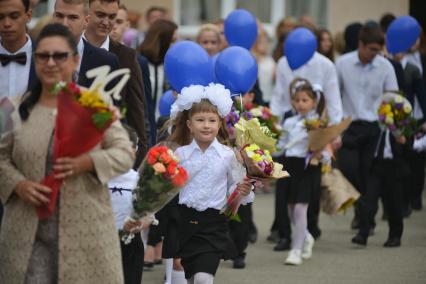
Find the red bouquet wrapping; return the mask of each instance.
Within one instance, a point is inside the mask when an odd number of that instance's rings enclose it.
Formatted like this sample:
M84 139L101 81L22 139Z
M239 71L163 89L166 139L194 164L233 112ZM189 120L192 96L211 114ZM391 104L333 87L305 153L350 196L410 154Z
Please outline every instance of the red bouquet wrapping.
M95 90L80 89L76 84L72 83L65 84L61 83L56 87L57 95L57 112L55 129L53 143L53 160L63 157L76 157L89 151L102 141L104 133L114 120L118 119L117 109L104 103L99 93ZM40 182L52 189L50 196L50 200L48 204L37 208L37 212L40 219L45 219L51 216L54 211L57 201L59 191L63 181L54 177L53 171Z

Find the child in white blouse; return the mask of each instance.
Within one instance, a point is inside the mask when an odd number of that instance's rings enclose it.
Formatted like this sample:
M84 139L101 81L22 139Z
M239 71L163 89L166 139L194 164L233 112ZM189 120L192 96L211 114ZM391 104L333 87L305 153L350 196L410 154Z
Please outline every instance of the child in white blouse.
M291 249L284 264L293 265L298 265L302 264L303 260L311 258L314 239L307 229L307 214L309 202L313 194L320 189L320 166L309 163L308 155L311 155L318 160L324 160L329 157L325 152L313 153L309 153L308 146L308 134L307 121L319 120L324 107L324 100L319 85L315 89L306 79L296 78L290 85L290 94L293 107L297 114L285 120L283 126L284 133L284 138L281 142L286 150L285 155L285 162L286 170L290 173L290 178L283 180L282 190L288 190L288 210L290 219L293 226L293 232Z
M223 117L230 112L232 104L229 91L218 85L209 86L219 92L209 96L209 87L192 86L190 92L193 98L187 102L180 105L187 105L183 108L179 108L180 102L191 96L183 91L177 100L171 116L174 121L174 129L169 140L177 143L182 146L177 148L176 152L182 164L188 172L191 180L180 190L179 201L180 222L179 227L179 243L176 249L175 256L180 258L188 283L212 283L221 258L226 258L229 251L228 245L230 241L226 216L220 213L220 209L225 205L228 196L234 190L239 190L244 197L243 204L253 201L252 185L250 180L238 181L234 180L232 168L237 162L233 150L222 143L227 143L227 134Z

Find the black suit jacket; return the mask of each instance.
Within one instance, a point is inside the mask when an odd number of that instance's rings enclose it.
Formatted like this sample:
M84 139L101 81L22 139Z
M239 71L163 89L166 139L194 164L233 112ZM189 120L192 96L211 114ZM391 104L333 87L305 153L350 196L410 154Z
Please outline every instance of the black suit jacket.
M81 60L80 68L77 83L81 86L89 88L94 80L86 77L86 72L92 69L102 66L107 65L111 67L111 71L117 70L119 67L118 58L113 54L101 48L96 47L92 45L85 40L83 40L84 44L83 54Z
M414 107L414 98L417 97L420 107L425 117L426 114L426 89L419 68L413 64L407 62L407 63L404 69L405 88L404 92L407 98L411 103Z
M145 122L144 109L145 105L144 88L141 69L137 57L136 51L120 43L110 40L109 51L117 56L119 65L119 68L129 68L130 70L131 76L121 93L122 98L127 107L126 118L126 122L135 129L139 139L139 148L136 157L135 167L138 167L146 152L147 148L147 142L145 130Z

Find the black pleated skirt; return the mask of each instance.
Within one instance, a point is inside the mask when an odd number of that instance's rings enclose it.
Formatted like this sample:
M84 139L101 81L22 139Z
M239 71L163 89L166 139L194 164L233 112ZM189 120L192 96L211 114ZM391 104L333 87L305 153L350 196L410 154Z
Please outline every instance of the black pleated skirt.
M297 203L309 203L309 202L314 191L320 191L321 171L321 167L317 166L309 165L305 168L305 159L296 157L286 157L284 163L284 167L289 173L291 177L283 179L282 188L289 191L289 195L288 203L292 204Z
M183 205L179 205L179 217L178 228L169 227L168 234L165 239L166 247L166 251L162 254L169 256L174 253L174 257L181 258L181 263L184 268L186 279L190 279L198 272L203 272L215 275L221 259L229 259L235 257L237 253L234 245L230 237L229 229L226 216L219 213L219 210L213 209L208 209L201 212ZM177 229L177 233L172 232ZM172 239L174 235L177 239Z

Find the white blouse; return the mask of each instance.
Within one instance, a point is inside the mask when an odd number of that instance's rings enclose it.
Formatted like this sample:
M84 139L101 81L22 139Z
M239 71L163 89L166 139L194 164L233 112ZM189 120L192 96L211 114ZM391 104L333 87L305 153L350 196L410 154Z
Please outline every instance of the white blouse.
M108 186L110 190L111 199L112 203L112 207L115 218L117 230L119 230L123 228L125 218L131 214L133 210L132 199L132 191L136 188L139 177L139 173L131 169L126 173L113 179L108 182ZM117 189L122 189L121 191Z
M189 182L181 189L179 197L179 204L183 204L198 211L203 211L209 208L220 210L225 205L227 198L235 189L238 182L241 182L244 175L239 174L238 167L241 167L236 158L232 149L226 146L221 144L215 139L207 149L203 153L194 139L191 144L180 147L176 150L176 154L180 159L182 165L187 171L189 175ZM243 198L242 204L246 204L252 202L254 198L254 194L252 191L249 195Z

